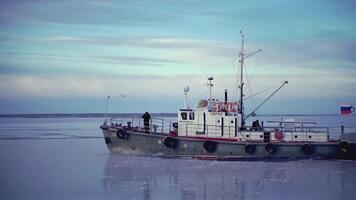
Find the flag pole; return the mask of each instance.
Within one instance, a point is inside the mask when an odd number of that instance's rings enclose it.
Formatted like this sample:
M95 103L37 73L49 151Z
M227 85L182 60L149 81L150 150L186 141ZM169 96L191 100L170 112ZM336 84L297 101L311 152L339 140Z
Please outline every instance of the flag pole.
M343 116L342 109L343 104L342 106L341 104L339 109L340 109L339 113L340 111L340 121L341 135L344 133Z
M341 113L341 135L344 134L344 129L343 120L343 116Z

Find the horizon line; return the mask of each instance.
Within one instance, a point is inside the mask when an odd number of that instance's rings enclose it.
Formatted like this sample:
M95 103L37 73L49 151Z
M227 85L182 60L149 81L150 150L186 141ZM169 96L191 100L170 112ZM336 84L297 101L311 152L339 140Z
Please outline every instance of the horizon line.
M91 118L96 118L105 117L105 113L95 113L97 112L92 113L88 112L89 113L2 113L0 114L0 118L42 118L51 117L55 118L68 117L74 118L78 117ZM264 114L258 114L255 116L310 116L342 116L338 113L331 113L323 114L319 113L315 114L291 113L291 114L276 113L272 113L268 114L266 113ZM128 116L131 115L135 116L143 114L140 112L141 113L136 112L130 113L122 112L124 113L108 113L107 116L108 117ZM177 115L177 113L169 112L152 112L151 115L157 115L161 116L172 117Z

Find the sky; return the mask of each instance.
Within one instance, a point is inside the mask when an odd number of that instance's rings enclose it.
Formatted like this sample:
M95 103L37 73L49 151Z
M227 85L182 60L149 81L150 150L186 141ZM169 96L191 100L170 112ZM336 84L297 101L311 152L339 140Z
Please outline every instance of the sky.
M215 98L223 99L224 89L228 89L230 102L236 100L237 89L238 59L241 44L240 29L245 35L247 55L261 48L262 52L246 59L245 72L245 97L261 94L245 100L247 112L257 106L285 80L289 81L288 85L281 90L256 113L263 114L337 114L342 103L356 103L356 3L351 0L332 1L328 0L286 0L252 1L230 0L223 1L213 0L132 0L128 1L94 0L63 0L59 1L41 0L0 0L0 113L82 113L105 112L106 98L110 95L109 112L176 112L183 104L184 97L183 88L188 85L191 89L188 96L190 106L196 106L200 99L208 98L207 77L214 76L213 94Z

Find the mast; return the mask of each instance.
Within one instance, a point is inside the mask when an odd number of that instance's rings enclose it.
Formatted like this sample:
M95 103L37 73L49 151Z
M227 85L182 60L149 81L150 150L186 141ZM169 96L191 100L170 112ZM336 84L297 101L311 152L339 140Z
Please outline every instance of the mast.
M243 84L244 86L243 80L243 76L244 58L244 35L242 31L240 31L240 34L242 39L241 44L240 59L240 68L241 66L240 73L241 71L240 76L240 108L241 122L241 126L242 128L245 127L244 113L243 96Z

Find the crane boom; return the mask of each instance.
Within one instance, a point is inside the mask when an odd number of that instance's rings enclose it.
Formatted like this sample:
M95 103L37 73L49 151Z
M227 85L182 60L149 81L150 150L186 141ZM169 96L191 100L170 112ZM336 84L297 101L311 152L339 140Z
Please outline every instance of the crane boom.
M270 95L258 106L249 114L246 116L244 120L245 120L249 117L253 115L255 112L256 111L262 106L276 93L283 87L287 84L288 84L288 81L284 81L280 86L281 87L279 87Z

